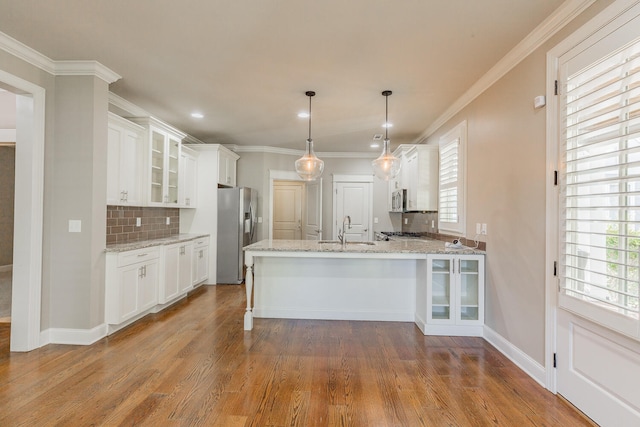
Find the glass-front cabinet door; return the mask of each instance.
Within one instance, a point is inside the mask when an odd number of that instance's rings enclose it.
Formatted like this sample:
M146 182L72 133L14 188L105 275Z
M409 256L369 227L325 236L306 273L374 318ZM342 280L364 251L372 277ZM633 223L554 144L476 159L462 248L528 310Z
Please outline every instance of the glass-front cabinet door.
M165 171L165 134L159 132L155 130L151 130L151 170L150 189L149 202L155 204L164 204Z
M458 258L459 296L459 312L458 319L460 322L469 321L477 321L481 318L480 295L481 285L480 276L481 268L479 259Z
M429 259L428 269L428 273L430 284L427 288L427 311L428 321L435 323L451 323L453 320L452 292L454 283L453 280L453 273L454 257L444 255L441 257Z
M443 254L428 256L427 279L427 323L457 325L476 325L484 323L484 255L456 255Z
M178 204L179 192L178 193L179 185L179 171L180 149L180 141L173 138L169 137L168 143L169 149L167 162L168 166L167 183L167 200L164 202L171 204Z

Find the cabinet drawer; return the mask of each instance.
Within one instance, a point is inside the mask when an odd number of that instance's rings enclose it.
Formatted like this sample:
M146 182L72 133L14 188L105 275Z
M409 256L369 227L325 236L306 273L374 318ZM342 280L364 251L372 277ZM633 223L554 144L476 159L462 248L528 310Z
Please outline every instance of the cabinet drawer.
M205 247L209 245L209 238L207 237L203 238L201 238L195 239L193 241L194 245L194 249L201 249L199 248Z
M160 247L148 247L150 248L145 248L131 251L123 252L118 255L118 259L117 266L122 267L136 263L159 258L160 254Z

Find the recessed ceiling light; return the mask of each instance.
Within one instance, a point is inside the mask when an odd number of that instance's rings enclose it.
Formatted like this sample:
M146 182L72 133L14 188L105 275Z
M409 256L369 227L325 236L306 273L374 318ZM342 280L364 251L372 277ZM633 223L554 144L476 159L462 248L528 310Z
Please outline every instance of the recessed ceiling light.
M202 113L198 112L193 112L192 114L191 112L191 117L199 119L203 118L205 116Z
M389 128L393 127L393 124L389 122L385 123L381 126L384 128Z
M310 116L308 112L301 112L296 115L300 118L308 118Z
M371 148L378 148L380 146L378 142L372 142L370 145Z

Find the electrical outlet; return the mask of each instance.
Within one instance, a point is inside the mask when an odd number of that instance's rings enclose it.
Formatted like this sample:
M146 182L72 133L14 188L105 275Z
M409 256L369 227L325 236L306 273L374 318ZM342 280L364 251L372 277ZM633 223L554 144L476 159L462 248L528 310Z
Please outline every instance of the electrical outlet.
M484 222L481 226L481 234L483 235L487 235L487 224L485 223Z
M408 224L408 218L406 218L405 217L404 222L405 225Z
M68 225L68 231L74 233L80 233L81 231L81 220L69 220Z
M141 225L141 218L137 217L139 218L136 218L136 227L140 227Z
M431 220L431 228L435 228L435 220Z
M166 225L170 225L170 217L166 217Z
M374 217L374 222L376 225L379 221L378 222L378 217Z

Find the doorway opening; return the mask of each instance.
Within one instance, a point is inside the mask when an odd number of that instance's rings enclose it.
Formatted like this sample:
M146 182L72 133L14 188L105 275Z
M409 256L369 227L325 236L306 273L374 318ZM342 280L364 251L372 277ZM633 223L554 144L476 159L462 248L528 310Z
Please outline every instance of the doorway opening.
M270 175L269 220L269 239L303 240L322 240L322 178L310 182L302 181L295 172L271 170Z
M13 216L13 234L11 278L11 306L9 340L10 351L28 351L41 346L40 330L42 279L43 223L44 147L45 112L45 89L13 75L0 70L0 89L13 94L15 111L14 202L13 210L21 214ZM1 342L6 343L6 338L3 333Z

